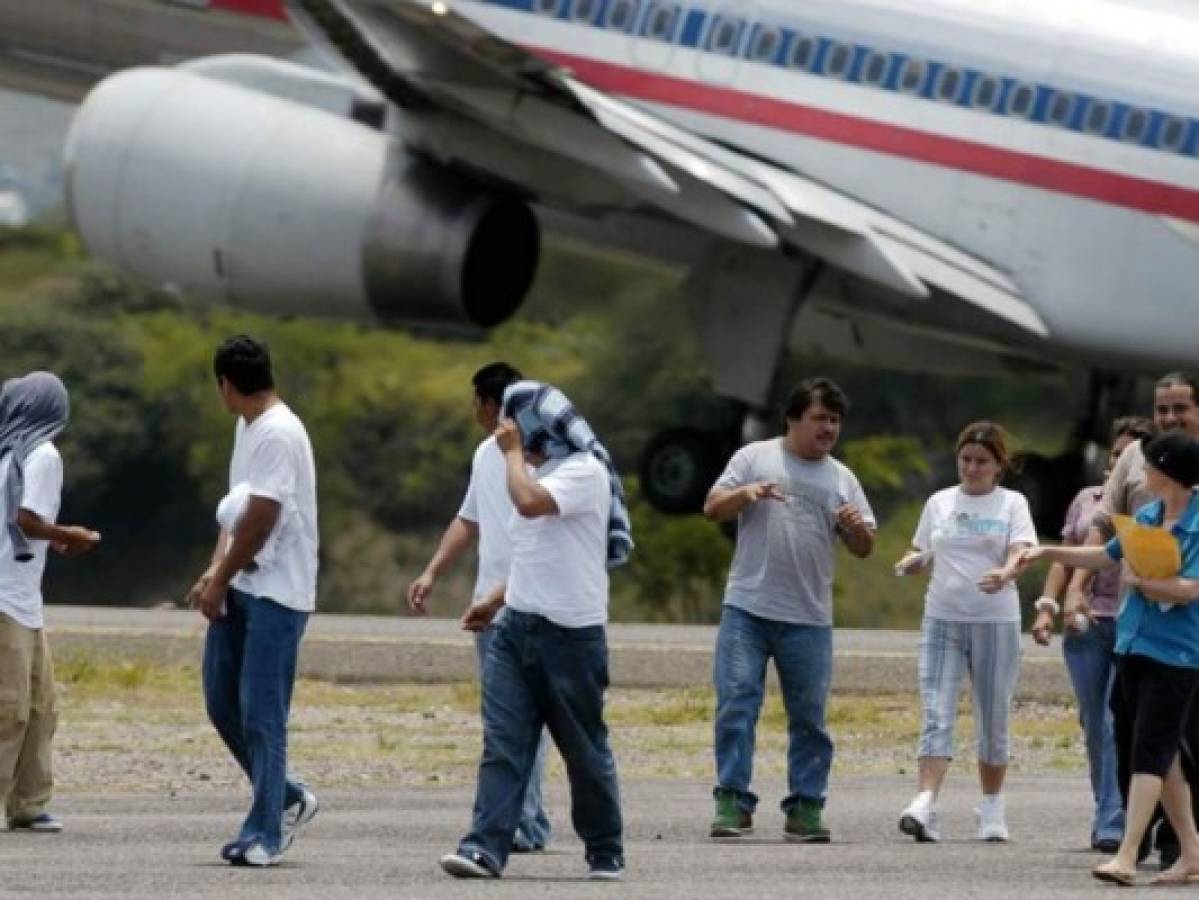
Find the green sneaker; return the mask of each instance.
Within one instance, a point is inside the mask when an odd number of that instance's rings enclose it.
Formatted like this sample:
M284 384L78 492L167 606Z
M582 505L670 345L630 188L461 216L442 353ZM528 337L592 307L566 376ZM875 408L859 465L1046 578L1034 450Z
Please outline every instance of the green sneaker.
M716 798L716 814L710 829L710 836L715 838L736 837L752 832L753 828L751 814L740 808L737 803L735 795L728 793L719 793Z
M815 843L830 843L830 832L822 820L822 807L818 802L801 800L788 814L785 827L785 839L792 842Z

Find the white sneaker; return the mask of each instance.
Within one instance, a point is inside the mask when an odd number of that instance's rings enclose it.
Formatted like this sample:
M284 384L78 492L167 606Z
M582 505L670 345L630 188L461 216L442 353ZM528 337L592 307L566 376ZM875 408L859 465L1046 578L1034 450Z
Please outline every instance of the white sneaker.
M273 866L278 860L282 853L271 855L260 842L256 841L246 849L233 863L253 867L266 867Z
M1005 812L1004 797L1000 794L989 796L984 796L979 806L975 809L975 813L978 818L978 831L977 836L979 840L990 842L1005 842L1009 840L1009 832L1005 822Z
M314 818L319 808L318 800L315 794L305 787L302 791L301 799L294 803L284 811L281 832L281 844L280 855L290 848L299 830Z
M915 838L916 842L939 842L941 839L939 815L933 803L933 794L929 791L923 791L917 795L902 813L899 822L899 830Z

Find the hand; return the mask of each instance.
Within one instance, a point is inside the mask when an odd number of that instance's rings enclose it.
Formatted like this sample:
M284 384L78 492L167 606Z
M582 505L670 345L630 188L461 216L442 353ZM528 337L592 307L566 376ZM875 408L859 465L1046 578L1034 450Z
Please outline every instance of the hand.
M1128 590L1141 588L1143 579L1135 573L1125 559L1122 564L1121 577L1121 584L1123 589Z
M925 552L914 550L909 550L901 559L895 563L894 569L897 575L906 576L915 574L927 568L929 560Z
M750 502L755 502L766 499L785 502L787 498L773 482L757 482L745 486L743 490L745 494Z
M408 604L413 613L421 615L428 613L426 602L432 592L435 580L434 575L426 571L409 585L407 596Z
M1063 607L1063 625L1066 632L1075 635L1083 634L1093 623L1093 616L1088 602L1085 595L1077 591L1071 590L1066 595ZM1085 625L1076 617L1080 614L1084 615L1086 619Z
M466 610L460 620L463 630L475 632L482 632L488 627L503 603L502 599L490 595L474 602Z
M199 610L209 621L213 621L223 615L223 606L228 588L227 584L221 585L215 578L215 566L204 572L188 592L186 599L189 605Z
M998 593L1016 574L1010 571L1005 567L990 570L983 574L977 583L979 589L988 594Z
M95 548L101 539L101 534L81 526L65 526L60 531L60 537L56 540L52 541L50 545L55 552L65 557L73 557L87 552Z
M851 504L847 503L834 510L838 527L845 532L853 531L867 528L864 516L859 509Z
M1053 615L1047 611L1043 611L1038 613L1033 625L1031 632L1032 637L1036 643L1042 646L1049 646L1053 631Z
M1019 552L1014 562L1014 575L1018 575L1022 574L1029 568L1044 556L1045 548L1037 546L1038 547L1027 547Z
M522 452L521 434L515 421L506 418L500 420L493 434L501 451L506 454L514 452Z

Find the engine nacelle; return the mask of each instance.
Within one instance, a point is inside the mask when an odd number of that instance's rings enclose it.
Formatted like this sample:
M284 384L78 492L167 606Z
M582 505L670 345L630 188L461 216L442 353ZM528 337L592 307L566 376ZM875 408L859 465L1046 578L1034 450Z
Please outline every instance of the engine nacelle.
M540 249L537 219L524 201L495 194L462 176L412 156L385 133L316 108L180 70L143 67L119 73L98 84L79 109L66 144L67 206L89 251L153 283L171 284L194 296L274 314L310 314L390 321L468 322L491 327L516 311L532 282Z

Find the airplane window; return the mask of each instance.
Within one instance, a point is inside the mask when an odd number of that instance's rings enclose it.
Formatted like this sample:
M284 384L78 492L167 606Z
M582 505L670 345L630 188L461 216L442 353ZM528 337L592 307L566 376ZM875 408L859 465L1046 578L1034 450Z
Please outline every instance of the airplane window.
M679 5L656 2L651 6L645 34L657 40L669 41L673 39L680 16L680 10Z
M1084 130L1091 134L1102 134L1107 131L1111 118L1111 107L1109 103L1101 101L1091 101L1087 110L1084 123Z
M637 0L615 0L608 8L606 26L612 30L628 31L631 27L636 16L637 8Z
M1128 111L1125 117L1121 131L1122 140L1135 143L1139 143L1144 140L1149 122L1149 116L1145 110L1134 108Z
M1035 97L1035 91L1032 86L1025 84L1019 84L1009 95L1007 103L1007 114L1025 119L1031 114Z
M941 72L937 83L936 95L938 99L949 101L955 101L960 90L962 82L962 74L960 70L953 68L947 68Z
M1056 125L1064 127L1068 124L1073 98L1069 93L1054 91L1051 98L1047 118L1050 123Z
M741 20L725 18L718 16L709 34L708 49L721 54L731 55L736 52L742 25Z
M844 77L848 69L852 54L851 48L844 44L837 43L832 45L824 60L823 69L824 73L830 76L839 78Z
M1185 140L1186 129L1184 120L1170 115L1166 120L1160 131L1158 143L1163 149L1174 151L1180 150Z
M561 0L536 0L535 9L540 14L550 16L555 16L558 14Z
M789 64L792 68L803 69L809 69L816 50L816 40L806 36L797 36L792 45L790 53Z
M884 54L873 50L869 55L863 70L862 80L867 84L877 86L882 84L886 78L888 57Z
M750 55L753 60L768 62L773 60L780 41L780 34L778 30L770 27L760 26L755 36Z
M901 91L912 94L919 93L925 77L926 65L922 60L914 59L909 59L904 66L900 80L900 87Z
M600 0L573 0L573 4L571 10L571 18L577 21L586 21L590 22L594 20L600 4Z
M1000 83L998 79L993 76L983 76L976 82L973 93L972 104L975 108L992 109L998 99Z

